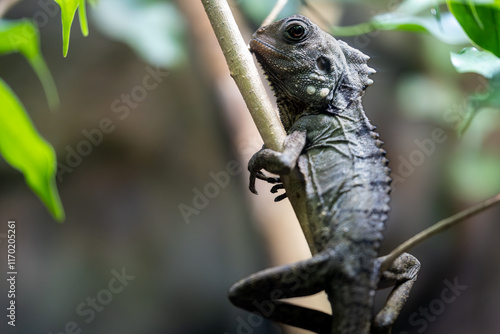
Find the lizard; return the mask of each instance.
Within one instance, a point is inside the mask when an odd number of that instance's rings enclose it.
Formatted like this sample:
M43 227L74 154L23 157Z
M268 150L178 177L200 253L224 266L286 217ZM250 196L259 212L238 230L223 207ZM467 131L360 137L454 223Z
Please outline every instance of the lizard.
M281 176L298 175L292 182L302 188L307 214L307 226L302 226L312 254L311 258L291 264L267 269L236 282L229 290L229 299L234 305L273 320L319 333L346 334L389 333L408 297L420 268L419 260L407 253L402 253L383 273L380 267L383 258L378 255L389 210L391 176L383 144L364 112L361 101L366 88L374 82L368 76L376 72L367 65L368 56L322 30L303 15L295 15L259 28L253 35L249 43L250 50L260 64L275 94L280 118L287 135L281 153L264 147L252 156L248 165L250 173L250 190L256 194L256 179L278 184L270 190L274 193L283 186L279 178L266 175L262 170ZM282 299L311 295L325 290L333 311L329 314L292 304ZM388 287L394 287L384 305L375 315L373 308L375 290ZM280 200L286 197L286 192L275 199Z

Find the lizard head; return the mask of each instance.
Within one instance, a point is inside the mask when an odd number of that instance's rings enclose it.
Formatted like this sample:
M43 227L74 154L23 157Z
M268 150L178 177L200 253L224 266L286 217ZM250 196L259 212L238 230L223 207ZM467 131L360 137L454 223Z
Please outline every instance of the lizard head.
M314 24L306 17L299 15L294 15L258 29L250 41L250 51L254 53L266 74L274 90L280 105L280 100L289 100L289 104L304 106L308 110L321 110L329 105L340 110L350 103L350 99L357 98L372 81L367 75L376 72L365 64L369 57L343 42L337 40Z

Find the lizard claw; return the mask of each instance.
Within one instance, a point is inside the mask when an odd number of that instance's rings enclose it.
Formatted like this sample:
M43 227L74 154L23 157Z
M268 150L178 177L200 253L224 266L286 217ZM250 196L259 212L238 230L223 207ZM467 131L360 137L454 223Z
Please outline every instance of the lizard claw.
M281 181L280 177L271 177L266 175L261 172L256 175L256 176L258 179L263 180L271 184L281 183Z
M274 177L265 175L263 172L259 171L255 172L251 172L250 175L250 179L249 188L252 193L257 194L256 188L255 187L255 183L256 179L262 180L267 182L271 184L276 184L271 190L272 193L274 193L279 189L283 189L283 185L282 185L280 177Z
M284 189L284 187L283 183L281 183L274 185L270 190L273 194L278 192L279 190ZM282 194L277 196L274 200L276 202L278 202L286 198L287 198L287 196L286 192Z
M274 202L278 202L283 200L283 199L287 198L287 194L285 193L282 194L278 196L274 199Z
M284 189L284 185L281 183L280 183L275 185L271 188L270 192L271 190L271 193L276 193L279 191L277 190Z
M270 189L271 193L277 193L279 189L280 190L285 188L281 182L281 181L280 177L273 177L265 175L263 172L259 171L255 172L251 172L250 176L249 187L250 191L255 194L257 195L258 193L256 189L255 184L256 179L262 180L272 184L276 184ZM282 200L287 197L286 193L283 194L278 196L277 196L274 201L277 202Z
M251 172L250 175L249 188L251 192L257 195L259 193L256 191L255 184L256 179L267 180L268 177L260 171L256 171L258 172Z
M258 195L258 191L257 193L255 186L256 175L251 173L249 181L249 190L253 193L257 195Z

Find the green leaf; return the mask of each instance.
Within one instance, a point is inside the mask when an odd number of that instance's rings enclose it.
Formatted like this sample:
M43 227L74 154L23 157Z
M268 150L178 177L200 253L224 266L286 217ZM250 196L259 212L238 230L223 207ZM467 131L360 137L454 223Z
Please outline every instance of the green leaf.
M85 4L85 0L53 0L60 6L61 10L61 17L63 36L63 56L66 57L68 53L71 28L77 8L79 9L79 15L81 31L84 36L88 36L88 26L86 14Z
M81 29L83 36L87 37L89 32L88 29L88 25L86 13L85 0L80 0L79 9L79 17Z
M19 52L25 57L39 78L46 94L49 106L53 110L59 106L59 99L56 87L52 77L43 57L40 49L39 32L37 26L27 19L13 21L5 20L0 20L0 54L5 53Z
M498 192L500 185L500 179L498 171L500 170L500 159L498 155L488 154L469 154L465 153L456 156L452 163L451 175L454 186L458 192L465 194L470 198L476 200L489 197Z
M44 140L37 132L22 105L8 85L0 78L0 152L8 163L23 173L27 184L45 205L57 221L62 222L65 216L64 212L55 183L56 169L56 156L54 150L51 145Z
M469 107L467 109L463 120L458 129L461 136L468 130L477 114L489 109L494 110L497 114L500 107L500 76L498 73L486 82L483 83L485 87L469 97L468 102Z
M175 5L164 1L152 0L148 1L138 0L107 0L99 3L93 11L96 26L109 38L125 43L147 62L156 66L171 66L186 59L183 44L185 40L183 34L185 30L185 24Z
M440 21L431 15L422 17L418 16L404 16L396 17L392 15L382 15L374 17L373 20L384 30L422 31L428 32L441 41L447 44L463 44L467 42L466 36L453 16L449 13L440 13Z
M470 124L470 128L463 136L460 144L457 149L451 156L450 164L451 168L450 173L453 189L451 190L464 194L469 198L475 200L482 198L486 198L498 192L500 188L500 154L493 141L487 140L498 133L498 125L500 120L500 116L497 110L491 109L484 109L475 116L474 122Z
M449 13L440 13L439 20L432 15L429 8L429 14L425 16L418 16L413 13L416 9L421 9L421 7L414 8L407 5L408 12L399 10L374 16L369 22L347 27L336 27L331 30L332 34L338 36L349 36L363 34L378 30L393 30L417 32L428 32L441 41L447 44L463 44L468 42L467 37L455 18Z
M473 47L465 48L458 53L450 52L451 61L456 70L460 73L472 72L480 74L489 79L493 78L495 75L500 73L500 58L487 51L480 51Z
M500 0L492 0L488 1L484 0L480 1L465 0L461 1L457 0L447 0L448 7L460 24L472 42L476 45L500 57L500 33L499 29L500 23Z
M429 10L429 9L438 7L439 4L445 2L445 0L404 0L393 12L397 14L410 15L414 15Z

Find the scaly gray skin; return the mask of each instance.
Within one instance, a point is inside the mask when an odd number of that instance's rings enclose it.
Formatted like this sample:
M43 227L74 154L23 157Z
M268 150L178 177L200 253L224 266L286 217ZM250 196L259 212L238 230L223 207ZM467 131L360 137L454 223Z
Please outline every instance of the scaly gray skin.
M280 175L288 174L295 168L299 169L301 177L298 183L306 197L308 226L303 226L304 232L311 236L309 243L313 258L293 264L264 270L238 282L230 289L229 296L235 305L261 314L267 318L320 333L362 334L367 333L389 333L403 306L416 279L420 264L412 255L402 254L387 271L381 273L378 252L389 207L390 177L386 158L377 134L364 113L361 103L361 98L367 86L374 82L367 76L375 72L365 64L369 57L323 31L304 17L296 15L276 22L257 30L250 42L250 48L265 71L276 95L281 119L287 133L283 153L264 148L255 154L249 162L250 178L250 190L255 193L255 178L273 183L279 180L262 174L261 169ZM277 300L314 294L322 290L326 290L332 309L332 316L321 312L300 307ZM373 317L373 297L377 288L395 286L385 306ZM272 191L282 187L278 184Z

